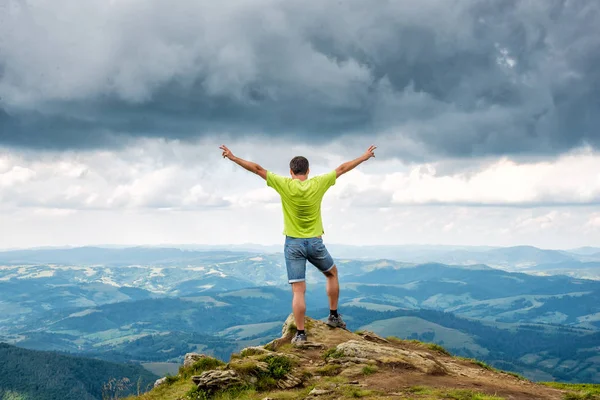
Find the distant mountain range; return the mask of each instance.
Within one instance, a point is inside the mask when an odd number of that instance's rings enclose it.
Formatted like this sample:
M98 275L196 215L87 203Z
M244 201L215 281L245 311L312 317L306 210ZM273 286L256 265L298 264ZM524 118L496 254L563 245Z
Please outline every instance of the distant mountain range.
M242 347L264 343L277 336L282 322L290 312L290 296L282 254L149 248L102 249L97 248L16 251L0 253L0 340L31 349L63 351L120 362L153 363L151 370L161 363L180 363L185 352L200 351L225 359ZM550 379L600 381L600 361L597 357L600 327L600 282L550 273L566 270L575 274L578 265L593 271L599 267L596 261L577 261L577 257L595 257L593 249L583 249L580 254L520 247L503 249L444 249L446 256L451 253L455 259L471 257L473 262L453 265L437 262L419 263L389 259L337 258L342 288L341 308L352 329L366 328L384 334L437 342L464 356L477 356L499 367L521 372L535 379ZM312 316L318 317L327 315L323 278L313 268L309 268L308 308ZM482 260L520 263L518 267L505 267L529 273L513 272L488 266Z

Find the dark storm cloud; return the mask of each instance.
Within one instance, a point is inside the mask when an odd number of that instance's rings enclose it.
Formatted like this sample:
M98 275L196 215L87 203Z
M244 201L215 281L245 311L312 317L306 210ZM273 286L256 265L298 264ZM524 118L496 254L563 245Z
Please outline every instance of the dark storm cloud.
M399 139L389 153L408 157L400 143L413 142L413 157L509 154L558 154L585 143L600 148L600 3L593 1L405 1L368 3L356 1L233 2L214 6L213 2L191 2L177 7L160 2L145 2L141 5L98 2L77 14L65 1L13 7L7 24L0 28L0 144L38 148L61 148L115 146L137 135L187 139L222 132L240 135L263 133L306 141L328 141L344 135L383 135ZM58 16L79 21L71 24L58 24ZM28 26L34 18L44 29Z

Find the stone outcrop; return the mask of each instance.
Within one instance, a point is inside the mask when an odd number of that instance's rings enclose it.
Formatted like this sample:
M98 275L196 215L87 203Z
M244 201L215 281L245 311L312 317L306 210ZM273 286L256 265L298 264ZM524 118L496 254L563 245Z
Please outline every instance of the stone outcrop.
M226 389L233 386L238 385L244 382L242 378L233 370L212 370L203 372L201 375L192 377L192 381L196 384L198 388L210 392Z
M167 377L163 377L155 381L154 386L152 387L156 388L166 383L167 379Z
M434 370L438 373L445 368L434 360L430 353L413 350L406 350L378 343L367 341L352 340L339 344L335 349L344 356L339 358L337 362L346 360L353 362L358 361L364 363L374 362L398 368L415 369L428 373Z
M191 377L199 389L212 394L235 387L250 388L268 393L310 385L315 387L309 392L302 395L314 400L362 396L376 397L411 395L410 389L417 382L431 382L432 387L446 387L451 382L457 382L455 388L493 393L505 392L511 398L560 400L563 393L549 388L541 388L530 382L484 368L468 360L455 358L427 344L384 338L372 332L353 333L345 330L331 328L321 321L306 318L305 325L309 341L301 346L289 346L296 329L293 317L290 315L283 325L281 337L264 346L256 346L245 348L225 365L209 362L202 365L215 365L213 369ZM195 353L185 355L184 367L190 367L207 356ZM333 384L324 377L338 376L339 383ZM156 382L155 386L169 384L164 377ZM268 396L263 400L272 400Z
M188 353L185 355L183 367L184 366L186 368L190 367L199 360L207 357L206 355L197 353Z

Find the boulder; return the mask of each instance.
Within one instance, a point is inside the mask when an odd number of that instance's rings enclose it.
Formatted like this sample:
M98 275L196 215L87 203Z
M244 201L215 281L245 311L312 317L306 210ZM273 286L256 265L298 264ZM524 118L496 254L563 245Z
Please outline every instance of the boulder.
M296 327L295 320L293 314L290 314L284 323L282 329L282 338L292 338L295 333L297 329Z
M192 377L192 381L197 385L198 389L204 390L210 392L227 389L228 388L243 383L243 381L237 373L233 370L212 370L203 372L201 375Z
M369 331L365 331L360 333L359 334L359 335L368 341L378 343L387 344L391 343L388 340L380 336L373 332Z
M187 368L187 367L191 367L194 363L203 358L206 358L207 356L203 354L195 353L187 353L185 356L183 366Z
M291 374L287 374L281 379L277 381L277 386L281 389L289 389L297 387L301 385L303 381L299 378Z
M250 346L252 347L248 347L241 350L240 354L242 357L246 357L256 355L263 355L272 353L272 351L260 346Z
M373 360L379 364L385 364L394 367L410 369L416 369L426 373L434 370L438 371L440 366L431 357L428 353L410 350L406 350L384 345L379 343L364 341L350 340L338 345L336 349L345 356L339 359L342 363L346 357L349 360Z
M154 385L154 389L155 388L167 382L167 377L163 377L155 381Z

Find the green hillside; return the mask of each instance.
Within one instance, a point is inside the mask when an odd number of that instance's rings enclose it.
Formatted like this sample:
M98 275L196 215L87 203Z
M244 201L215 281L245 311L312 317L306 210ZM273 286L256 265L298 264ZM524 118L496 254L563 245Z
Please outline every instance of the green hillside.
M103 395L126 395L144 392L151 387L157 376L138 365L113 363L89 358L77 357L50 352L28 350L12 346L4 343L0 343L0 399L23 400L95 400L102 399Z

